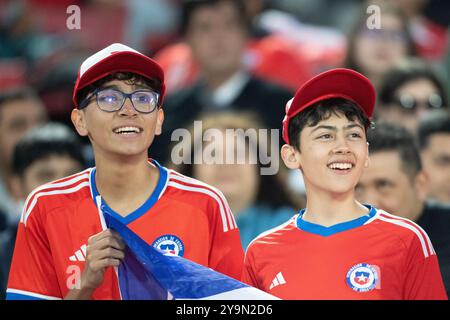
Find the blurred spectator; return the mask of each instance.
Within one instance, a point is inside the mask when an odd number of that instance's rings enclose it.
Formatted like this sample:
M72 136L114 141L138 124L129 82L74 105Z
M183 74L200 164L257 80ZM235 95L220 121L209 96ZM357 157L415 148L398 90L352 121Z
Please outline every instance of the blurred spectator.
M74 106L72 100L73 87L78 71L77 66L79 66L86 56L92 53L77 47L70 47L55 53L46 59L42 59L34 65L30 72L29 82L37 92L45 105L48 112L49 117L52 121L61 122L71 127L70 114Z
M127 0L123 2L127 8L128 19L125 28L124 38L129 46L139 51L144 51L149 48L154 52L158 50L162 45L167 43L176 31L179 12L179 7L176 0Z
M366 203L370 203L377 207L393 214L405 217L412 220L417 220L423 212L427 191L427 179L425 174L422 169L422 164L419 153L412 134L407 129L394 124L379 122L374 129L369 130L368 136L370 159L369 167L364 172L356 188L358 197Z
M317 0L313 1L307 0L263 0L273 3L278 9L289 12L299 17L301 20L312 24L336 27L341 30L348 30L351 26L354 16L358 15L365 1L359 0L341 0L337 1L333 0Z
M15 149L13 156L13 172L14 176L12 180L13 188L23 201L29 193L42 184L67 176L71 175L83 170L86 166L86 161L84 157L82 148L78 138L70 128L58 123L48 123L43 126L34 129L27 133L24 138L20 140Z
M13 155L13 168L14 176L12 180L13 187L23 203L28 195L36 188L45 183L74 174L84 169L86 165L77 137L70 129L63 125L55 123L49 123L43 126L35 128L28 132L20 141L16 146ZM3 296L6 289L6 281L12 256L17 228L15 225L7 230L0 238L1 251L0 258L0 290Z
M206 114L199 119L202 123L202 132L196 132L191 128L190 133L191 139L184 141L186 150L190 150L189 162L174 167L178 172L198 179L216 187L223 192L235 216L240 232L241 240L244 248L259 234L286 221L296 213L294 204L286 187L279 178L278 173L274 175L265 175L261 173L262 164L258 154L270 155L272 160L278 164L279 158L278 147L275 155L270 153L270 146L262 141L257 130L261 128L258 119L254 113L230 112L217 112ZM208 140L203 136L212 129L219 132L223 138ZM242 129L241 133L234 131L231 142L226 133L226 129ZM258 133L257 141L246 136L249 129ZM301 206L305 204L304 199L297 199ZM240 154L246 154L246 159L238 158ZM194 162L196 158L202 160L198 164ZM226 159L233 159L233 163L227 163Z
M9 1L0 11L0 44L0 58L6 58L19 57L24 58L27 63L32 64L49 54L64 43L61 38L55 35L47 34L41 31L39 23L35 17L35 13L31 1ZM65 19L65 10L62 13ZM65 28L65 24L62 26Z
M450 20L449 12L450 8L450 4L448 1L436 0L396 0L397 4L403 12L407 15L409 22L409 26L416 48L418 55L428 60L438 62L443 59L448 45L448 28Z
M423 170L418 148L415 142L414 137L406 128L393 124L379 123L374 130L369 130L368 138L370 157L369 167L365 169L356 189L357 199L365 203L372 203L375 207L414 221L424 229L429 236L437 254L446 291L450 293L450 206L438 203L426 201L427 189L428 184L426 175Z
M20 139L31 129L44 123L47 119L46 110L41 101L30 88L23 87L14 90L0 93L0 209L7 213L12 221L16 222L20 213L20 209L14 198L11 188L10 182L12 166L12 155L14 148Z
M0 235L6 230L7 230L9 225L8 223L8 219L6 213L0 211Z
M53 38L57 39L58 48L64 48L70 45L80 45L88 49L95 50L101 48L110 43L121 41L123 37L127 11L123 1L113 0L60 0L56 1L46 0L27 0L28 6L33 13L32 18L38 29L47 36ZM78 12L71 11L67 12L70 5L76 5L80 8L79 23L78 28L73 29L69 29L68 22L75 22L71 15ZM51 55L55 49L50 52Z
M184 2L183 18L182 19L185 32L185 38L191 49L194 57L200 67L201 79L188 88L168 97L165 101L164 108L167 115L162 136L157 139L152 147L153 155L160 153L156 158L163 161L168 158L164 153L166 149L161 146L169 143L171 133L174 129L191 125L202 111L226 109L243 110L252 110L260 114L264 122L264 126L270 128L280 128L284 114L284 105L292 97L292 93L288 90L257 78L248 73L242 65L242 59L248 35L247 22L245 18L245 8L243 2L238 0L193 0Z
M439 78L433 71L424 61L417 59L409 59L401 61L385 74L378 90L379 98L379 106L375 109L377 119L394 123L399 123L406 127L415 133L417 129L417 124L420 119L430 111L436 109L448 108L448 99L446 94L445 87Z
M347 41L344 33L334 27L309 24L304 22L291 13L275 9L275 1L255 0L246 2L253 29L261 34L266 35L266 40L257 41L253 46L260 50L266 49L259 47L270 39L278 39L291 44L290 52L300 60L307 72L303 80L308 80L311 76L331 67L342 65L346 51ZM289 84L296 90L303 82L297 80L296 82L290 80ZM283 76L287 78L292 76L287 72ZM274 58L272 64L279 65ZM267 4L272 2L272 6ZM257 54L259 50L255 50Z
M401 10L392 3L385 1L368 1L355 26L349 35L349 42L346 62L346 66L362 73L368 77L376 87L378 87L385 72L391 68L396 62L406 57L415 56L415 50L413 41L408 29L408 20ZM373 3L379 5L380 13L381 28L373 28L367 25L369 16L366 12L367 6Z
M428 197L438 201L450 204L450 114L442 110L436 111L430 113L421 120L419 124L418 133L419 147L420 147L424 170L429 178L429 186Z
M27 67L26 63L23 59L19 58L13 58L1 59L0 57L0 91L12 90L12 89L26 84L27 71Z
M301 37L307 34L306 29L300 36L299 32L294 32L293 26L298 26L293 17L284 13L271 11L275 16L275 21L266 18L269 23L282 24L284 28L279 32L264 28L255 17L268 9L267 2L263 0L243 1L235 1L242 11L240 19L244 22L247 29L246 46L241 55L241 63L248 71L256 76L294 90L307 80L312 74L313 64L325 56L332 56L334 51L330 48L335 44L332 37L326 37L321 43L326 45L327 49L313 45L310 41L306 41ZM191 85L199 76L199 62L193 55L192 48L183 41L169 46L158 52L156 59L162 66L165 72L168 91L170 93ZM182 18L181 29L181 34L186 35L186 19ZM317 33L307 40L317 39ZM216 1L209 1L209 5L213 5ZM289 28L291 32L283 32ZM305 57L308 52L309 56ZM308 31L312 31L311 27Z
M0 222L1 225L3 222L3 226L0 226L0 300L4 300L6 296L6 289L9 271L11 259L12 254L14 246L16 232L15 228L8 227L6 220ZM0 213L0 221L5 216ZM2 231L2 227L4 228Z

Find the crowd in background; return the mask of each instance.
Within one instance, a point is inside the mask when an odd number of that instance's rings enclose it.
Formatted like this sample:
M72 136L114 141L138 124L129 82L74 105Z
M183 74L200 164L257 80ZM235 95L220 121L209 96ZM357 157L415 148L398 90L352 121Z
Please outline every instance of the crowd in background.
M349 67L366 75L376 87L378 95L373 128L368 136L371 162L357 187L359 200L416 222L427 231L437 251L446 288L450 292L450 117L448 96L450 89L450 55L449 46L450 2L436 0L342 0L245 0L190 1L178 0L30 0L26 1L0 0L0 298L3 298L16 230L26 197L35 188L44 183L72 174L95 164L88 141L77 137L70 122L70 113L73 107L71 96L79 65L87 56L114 42L124 43L156 59L165 71L167 94L163 105L165 116L163 131L150 148L149 155L169 167L219 188L225 194L236 217L244 248L259 233L283 223L306 204L300 172L288 172L281 164L277 175L265 176L260 174L260 164L214 164L178 165L171 161L172 132L179 128L192 129L194 119L203 121L203 131L213 127L220 130L255 128L281 129L285 104L305 81L324 70L336 67ZM73 4L80 8L80 29L68 29L67 19L74 13L66 9ZM377 13L382 24L377 27ZM270 147L257 144L257 149Z

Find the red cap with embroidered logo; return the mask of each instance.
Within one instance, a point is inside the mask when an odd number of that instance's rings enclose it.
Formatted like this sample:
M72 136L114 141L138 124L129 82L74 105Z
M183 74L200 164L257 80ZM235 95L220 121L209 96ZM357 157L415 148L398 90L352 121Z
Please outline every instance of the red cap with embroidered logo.
M283 121L283 130L282 135L285 142L289 145L288 128L290 120L299 113L312 105L320 101L332 98L343 98L351 101L358 105L369 119L372 116L374 107L376 94L375 89L370 80L361 74L353 70L344 68L337 68L322 73L309 80L296 92L294 97L286 103L286 114Z
M79 104L76 95L79 90L108 75L115 72L131 72L145 77L151 79L157 79L161 81L160 99L159 104L162 104L165 91L164 77L164 73L161 67L157 62L135 50L125 45L118 43L114 43L89 57L81 64L74 89L73 94L73 102L76 108Z

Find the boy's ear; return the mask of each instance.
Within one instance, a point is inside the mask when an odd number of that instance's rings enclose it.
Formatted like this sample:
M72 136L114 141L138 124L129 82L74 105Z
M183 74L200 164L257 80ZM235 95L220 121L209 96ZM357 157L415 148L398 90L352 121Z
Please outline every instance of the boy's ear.
M75 128L80 136L87 136L88 132L86 122L84 111L76 108L72 110L71 115L71 120Z
M160 135L162 132L162 127L164 120L164 112L162 108L160 108L157 112L157 121L155 131L155 135Z
M293 146L286 144L284 144L281 149L281 156L287 168L292 169L300 169L301 167L301 163L299 153Z
M416 194L416 195L421 201L425 201L427 197L428 193L429 185L429 176L422 169L416 176L414 182L414 187Z
M368 168L370 164L370 159L368 155L364 163L364 168Z
M367 156L364 163L364 168L370 167L369 166L370 162L369 153L369 144L367 141Z
M29 195L25 194L25 192L23 187L22 178L15 174L10 177L10 185L13 197L16 199L23 199L27 197Z

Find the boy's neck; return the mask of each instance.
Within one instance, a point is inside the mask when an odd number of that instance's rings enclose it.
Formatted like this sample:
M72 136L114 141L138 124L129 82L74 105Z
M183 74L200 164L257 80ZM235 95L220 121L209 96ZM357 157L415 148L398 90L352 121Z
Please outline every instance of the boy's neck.
M148 198L154 190L158 182L159 176L159 169L148 163L147 157L141 157L137 158L127 157L127 160L114 161L103 159L96 159L96 174L95 178L98 191L104 201L115 211L121 215L125 216L140 207Z
M369 210L354 199L354 193L353 191L346 194L333 194L327 193L318 195L317 191L311 194L307 193L307 203L305 212L303 216L304 220L309 222L328 227L340 223L353 220L368 214Z

